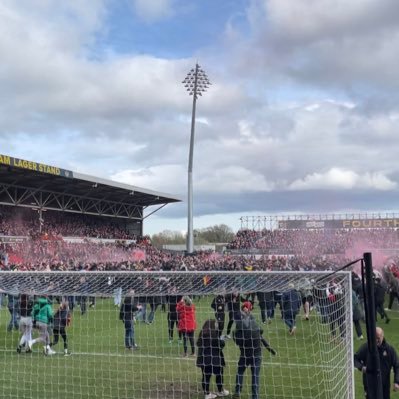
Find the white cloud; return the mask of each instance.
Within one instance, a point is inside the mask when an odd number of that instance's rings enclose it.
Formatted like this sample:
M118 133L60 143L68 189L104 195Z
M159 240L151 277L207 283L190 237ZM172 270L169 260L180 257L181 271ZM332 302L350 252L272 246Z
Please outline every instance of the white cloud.
M339 0L297 0L293 1L277 0L253 0L248 10L248 19L251 25L253 36L248 40L245 36L241 37L239 50L236 54L236 64L240 65L240 70L243 74L256 73L266 77L265 83L271 85L287 84L294 82L304 87L331 88L344 91L350 95L364 96L370 89L396 91L399 80L398 65L399 55L396 50L399 45L399 3L395 0L355 0L351 1Z
M369 189L382 190L392 190L396 188L397 184L391 180L381 172L359 174L353 171L339 168L332 168L324 173L314 173L306 176L302 179L296 180L289 185L289 190L308 190L325 189L340 190L361 189L365 190Z
M297 0L293 1L267 0L266 2L267 16L277 34L283 36L290 37L294 40L302 41L318 41L333 37L368 33L370 30L385 29L390 25L396 25L394 14L398 13L399 9L395 0L352 0L349 2L345 0L315 0Z
M143 188L149 188L153 190L169 193L182 193L184 186L187 182L187 173L181 165L158 165L147 168L131 170L133 169L122 170L112 175L110 179Z
M172 0L133 0L134 7L139 17L148 22L154 22L172 16L174 13L173 5L174 1Z
M208 169L207 173L201 173L197 180L195 186L198 191L208 193L218 193L233 194L255 192L266 192L274 190L275 183L267 181L263 175L254 171L238 165L234 166L230 166L220 167L212 170Z

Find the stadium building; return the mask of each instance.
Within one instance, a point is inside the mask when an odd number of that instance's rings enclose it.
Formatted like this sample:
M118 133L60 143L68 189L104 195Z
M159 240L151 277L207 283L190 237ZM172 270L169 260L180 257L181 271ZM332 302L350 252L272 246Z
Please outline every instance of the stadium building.
M95 217L99 220L110 219L133 235L142 236L144 220L168 204L182 201L176 196L167 194L105 179L79 173L53 166L0 154L0 205L13 207L24 208L37 213L40 231L45 224L46 212L62 212L70 214L77 214ZM0 235L0 242L7 238Z

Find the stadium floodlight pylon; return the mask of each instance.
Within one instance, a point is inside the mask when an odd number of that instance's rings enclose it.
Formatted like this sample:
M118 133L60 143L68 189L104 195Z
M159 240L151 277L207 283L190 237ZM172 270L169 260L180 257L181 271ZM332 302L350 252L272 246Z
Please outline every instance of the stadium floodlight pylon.
M187 245L187 253L192 254L194 250L193 218L193 166L195 125L196 115L196 104L198 97L205 93L211 84L206 74L197 62L195 68L190 70L190 71L182 82L185 86L189 94L193 96L191 122L190 145L189 149L188 172L188 205L187 214L188 218Z
M66 328L71 356L63 357L62 340L53 348L57 353L52 356L44 356L39 346L33 347L33 353L15 352L20 338L17 330L6 334L5 327L9 320L9 311L3 306L0 312L0 320L3 332L0 337L0 398L62 399L123 398L148 399L159 398L178 399L203 399L200 370L195 363L195 358L181 356L183 350L174 331L174 341L169 342L167 320L168 300L171 296L190 295L196 307L197 328L195 334L196 339L205 319L214 318L214 311L210 306L215 295L238 293L244 298L256 292L274 292L277 302L280 294L294 288L302 291L310 289L314 299L313 308L308 321L304 319L302 311L298 316L296 334L291 334L281 318L280 307L277 303L274 317L262 324L258 300L255 299L252 313L263 329L263 334L278 354L273 357L264 350L260 378L260 397L284 399L290 398L354 399L351 277L349 272L340 272L334 275L321 272L1 272L0 277L0 292L16 296L23 294L46 296L52 299L54 311L58 308L57 297L80 300L80 307L75 303L71 326ZM113 297L122 289L122 296L131 295L139 302L148 304L146 323L140 320L138 313L134 329L138 350L126 350L124 343L124 325L119 319L119 307L115 305ZM239 351L233 340L226 339L224 353L226 364L224 375L224 387L233 393ZM250 394L251 377L249 369L245 374L242 398ZM148 319L151 309L149 304L158 304L153 321ZM227 309L224 336L229 318ZM217 390L211 379L211 391Z

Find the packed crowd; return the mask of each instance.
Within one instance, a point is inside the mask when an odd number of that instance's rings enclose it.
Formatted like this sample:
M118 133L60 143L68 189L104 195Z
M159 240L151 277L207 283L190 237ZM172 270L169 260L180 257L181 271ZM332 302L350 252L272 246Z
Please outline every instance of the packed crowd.
M253 257L217 254L207 251L197 253L193 256L186 256L182 253L165 252L154 247L147 240L138 242L134 244L110 243L97 244L88 241L83 243L70 243L62 241L29 240L21 243L0 245L0 266L0 270L18 270L29 271L38 270L47 271L51 270L58 271L73 270L71 271L88 270L110 271L119 270L153 271L164 270L224 270L228 271L241 270L329 270L333 269L335 262L321 258L287 257L280 256L266 257L262 256L258 258Z
M192 256L186 256L182 253L164 251L152 246L149 237L136 237L131 235L114 221L98 217L47 211L41 231L38 235L40 221L37 214L30 209L0 206L0 235L11 236L17 235L27 237L23 241L10 244L0 244L0 270L175 270L285 270L289 271L306 270L331 270L350 261L354 255L348 251L360 243L363 248L373 249L384 248L399 248L399 236L396 230L389 229L367 230L267 230L260 231L242 230L238 232L224 254L207 251L199 252ZM95 243L89 240L94 237L120 239L107 243ZM262 254L250 255L247 251L254 248L269 250ZM67 242L63 237L80 237L80 242ZM240 249L238 254L232 249Z
M266 251L271 250L277 253L298 254L341 254L358 243L375 248L397 248L399 245L399 231L392 229L354 229L350 230L342 229L336 229L302 230L263 230L259 231L251 230L242 230L238 232L235 238L228 246L229 249L240 249L245 250L255 248Z
M29 208L19 208L7 206L0 206L0 235L13 236L27 236L35 238L41 237L50 240L60 240L64 237L89 237L98 238L129 239L136 239L135 235L129 233L124 226L118 224L109 218L105 218L94 216L53 211L47 211L42 213L42 218L39 217L37 210Z

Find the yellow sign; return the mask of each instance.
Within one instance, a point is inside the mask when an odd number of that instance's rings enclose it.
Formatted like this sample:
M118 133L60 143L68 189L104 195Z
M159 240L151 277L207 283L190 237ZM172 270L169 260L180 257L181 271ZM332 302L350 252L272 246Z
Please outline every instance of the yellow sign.
M356 228L399 228L399 219L393 218L391 219L368 219L346 220L342 220L342 227L351 229Z
M73 172L56 167L40 163L29 161L0 154L0 164L6 165L8 166L21 168L38 172L50 174L57 176L69 177L73 177Z

